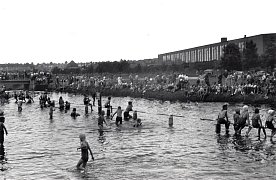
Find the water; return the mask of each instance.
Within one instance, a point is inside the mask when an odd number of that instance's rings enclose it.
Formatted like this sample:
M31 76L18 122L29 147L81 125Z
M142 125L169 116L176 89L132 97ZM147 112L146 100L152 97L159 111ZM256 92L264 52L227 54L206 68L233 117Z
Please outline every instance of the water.
M38 103L38 97L34 98L35 104L24 104L22 113L17 112L17 106L12 99L9 104L3 104L0 108L4 109L6 120L5 124L9 133L5 139L4 148L0 149L5 159L1 158L1 179L104 179L191 179L275 179L276 156L275 155L276 145L268 140L263 140L263 133L261 140L257 140L257 130L253 128L249 138L242 136L238 139L232 136L234 127L230 127L230 136L225 136L223 126L221 136L217 136L214 132L214 122L199 120L205 118L215 119L221 108L222 103L189 103L174 103L127 98L112 98L111 103L114 107L121 106L124 110L128 101L133 100L134 109L142 112L138 113L138 117L142 119L143 126L139 128L132 128L133 122L124 122L122 128L117 128L113 121L108 121L111 127L107 127L103 135L104 141L99 141L100 135L98 129L96 117L97 108L93 107L94 112L88 116L84 116L83 97L78 95L64 94L58 94L54 93L49 96L57 102L60 95L71 103L71 110L74 106L81 115L75 119L70 118L70 112L60 112L57 108L54 112L53 120L49 119L49 108L41 110ZM77 171L75 167L80 157L80 151L77 151L80 133L85 133L94 154L95 161L89 160L86 173ZM157 114L173 114L185 117L174 117L174 128L168 128L168 116ZM232 121L233 110L242 104L229 106L229 112ZM262 107L261 114L265 113L266 107ZM266 132L270 137L270 130ZM107 99L103 97L103 102Z

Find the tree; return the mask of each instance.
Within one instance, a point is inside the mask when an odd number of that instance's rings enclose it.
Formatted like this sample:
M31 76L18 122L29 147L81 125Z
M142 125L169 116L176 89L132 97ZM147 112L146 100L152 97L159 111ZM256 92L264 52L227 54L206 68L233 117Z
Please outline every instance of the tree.
M266 48L264 55L265 60L268 68L269 66L272 72L275 66L276 60L276 50L275 39L272 37L269 41Z
M245 50L244 48L243 55L243 59L242 66L243 64L243 69L248 70L251 68L254 68L258 66L258 57L256 44L251 40L252 41L246 42Z
M241 54L237 45L233 43L228 43L223 50L224 52L223 57L221 59L221 67L228 70L242 70Z

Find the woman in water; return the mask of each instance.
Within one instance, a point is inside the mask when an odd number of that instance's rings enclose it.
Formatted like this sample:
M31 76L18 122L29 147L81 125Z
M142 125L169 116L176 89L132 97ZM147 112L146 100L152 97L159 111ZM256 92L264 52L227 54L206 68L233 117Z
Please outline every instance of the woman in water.
M93 154L87 141L86 142L86 138L85 134L81 134L79 135L80 141L80 147L76 150L81 149L81 158L77 164L77 169L83 169L79 166L83 165L82 166L84 170L88 161L89 157L88 151L90 152L93 162L94 160Z

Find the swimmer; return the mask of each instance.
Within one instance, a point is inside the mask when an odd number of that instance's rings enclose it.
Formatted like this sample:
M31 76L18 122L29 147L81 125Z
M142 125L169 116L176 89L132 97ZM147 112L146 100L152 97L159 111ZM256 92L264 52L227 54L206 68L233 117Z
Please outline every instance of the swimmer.
M234 123L233 127L234 126L235 135L236 135L240 134L238 132L240 126L239 122L240 123L241 116L240 115L240 109L238 108L234 110L236 111L235 112L233 116Z
M117 127L119 123L122 124L122 111L120 106L119 105L116 111L111 117L111 120L115 114L117 114L116 121L116 123Z
M133 127L137 127L142 126L141 120L142 119L138 118L136 124L133 125Z
M170 115L169 120L169 127L172 127L173 125L173 115Z
M65 110L69 110L70 108L70 104L67 100L65 103Z
M78 116L80 116L80 114L76 112L76 108L73 108L72 112L71 113L71 117L76 118Z
M23 104L22 100L19 100L18 103L18 111L21 112L22 110L22 104Z
M111 97L108 97L108 99L105 104L105 108L107 108L107 118L111 117L110 116L111 110L112 110L112 106L110 105L111 101Z
M104 129L103 128L103 123L105 123L107 127L107 124L104 117L104 111L101 111L101 113L98 118L98 125L100 130Z
M62 97L60 95L59 102L59 106L60 110L64 110L64 101Z
M4 124L5 120L4 113L1 109L0 111L0 145L2 146L4 142L4 132L5 132L7 136L8 134L7 130Z
M133 108L132 101L130 101L129 100L128 105L125 111L124 112L124 120L128 121L131 117L132 119L132 117L129 113L131 110L132 112L132 106Z
M50 110L49 111L50 119L53 119L53 111L55 110L52 103L50 103Z
M246 125L250 125L249 114L248 110L248 106L246 105L244 105L242 109L244 110L242 111L238 130L239 135L240 135L242 130Z
M266 139L266 132L264 126L262 126L262 121L259 113L259 109L257 108L256 108L254 113L251 119L252 120L252 124L253 128L258 128L258 138L260 138L260 133L261 129L262 129ZM249 133L252 128L249 128L247 132L247 135L249 135Z
M133 113L133 120L137 120L138 116L137 118L137 112L136 109Z
M86 138L85 134L81 134L79 135L80 141L80 147L76 149L78 150L81 149L81 159L79 161L76 166L78 170L82 170L81 166L80 168L81 164L84 170L85 168L89 158L88 149L89 151L92 159L94 162L94 159L93 154L89 145L87 141L86 142Z
M226 135L227 134L229 133L229 129L230 123L228 118L227 111L228 105L226 104L225 103L222 107L222 109L218 116L216 127L216 133L218 133L219 135L221 128L221 124L225 124Z

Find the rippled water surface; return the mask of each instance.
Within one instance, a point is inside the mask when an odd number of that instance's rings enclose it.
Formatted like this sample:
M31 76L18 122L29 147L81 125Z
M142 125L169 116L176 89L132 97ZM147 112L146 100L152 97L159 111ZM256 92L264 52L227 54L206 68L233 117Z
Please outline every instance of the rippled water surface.
M275 179L276 158L275 154L276 146L268 139L264 141L263 134L261 140L257 140L257 130L253 129L248 138L242 136L238 138L233 137L233 128L230 126L230 136L225 136L223 126L221 136L217 136L214 132L215 127L213 121L203 121L199 118L215 119L221 108L222 103L175 103L126 98L112 98L111 103L114 107L121 106L125 109L128 101L133 100L134 109L139 111L138 115L144 125L140 128L133 128L133 122L123 121L123 125L118 129L113 121L107 121L110 126L105 129L103 136L104 141L99 141L100 136L97 124L97 108L93 106L94 112L85 117L84 112L83 97L78 95L64 94L58 94L54 93L49 96L57 102L60 95L71 104L71 110L74 106L81 115L75 119L70 118L70 112L55 110L53 120L49 119L49 108L40 109L38 102L38 96L34 98L35 104L23 104L23 111L19 113L13 99L8 103L2 104L0 108L5 111L6 120L5 124L9 133L5 138L4 149L1 147L1 154L4 153L5 159L1 160L1 179L135 179L235 179ZM77 151L80 133L85 133L94 154L95 161L89 160L86 173L77 171L75 167L80 157L80 151ZM172 114L184 117L174 117L173 129L168 127L168 116L159 114ZM229 111L231 122L234 108L240 105L230 105ZM260 114L264 114L265 108L264 106ZM266 133L270 136L270 130ZM103 97L103 102L107 99Z

